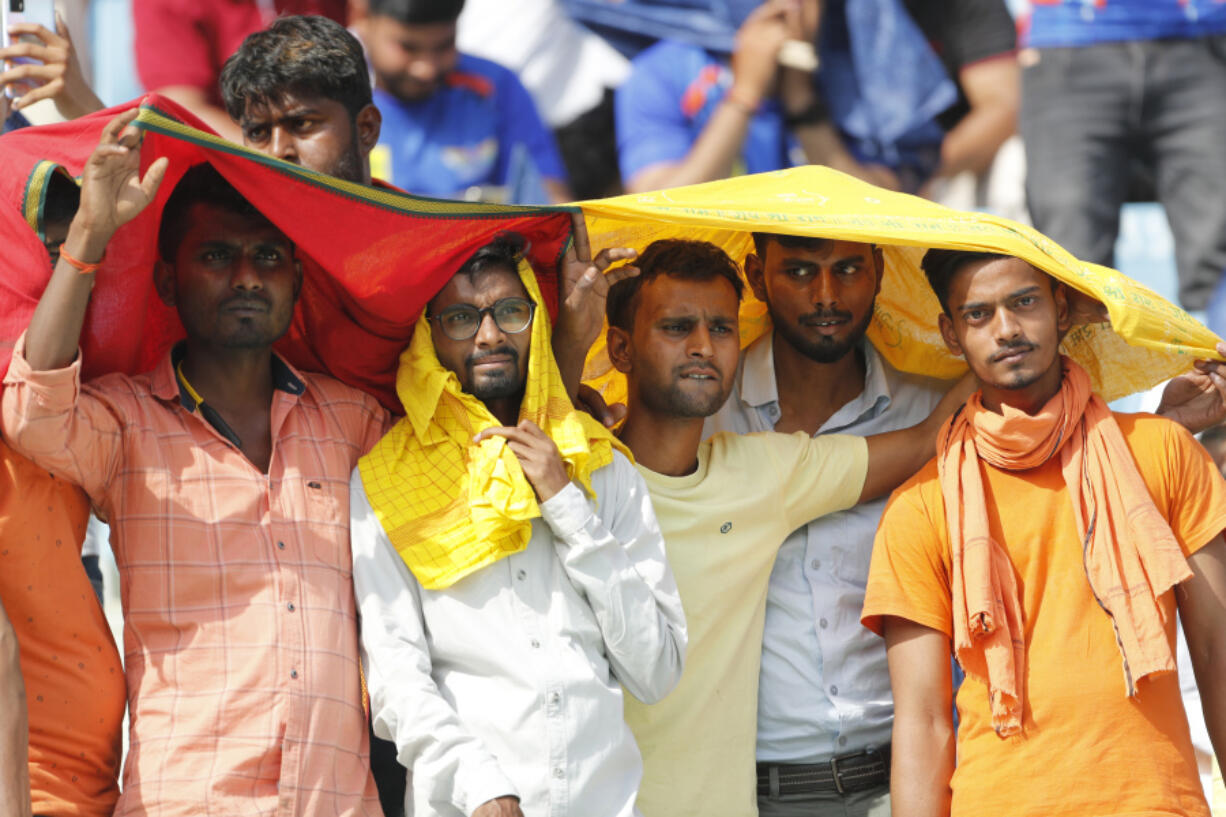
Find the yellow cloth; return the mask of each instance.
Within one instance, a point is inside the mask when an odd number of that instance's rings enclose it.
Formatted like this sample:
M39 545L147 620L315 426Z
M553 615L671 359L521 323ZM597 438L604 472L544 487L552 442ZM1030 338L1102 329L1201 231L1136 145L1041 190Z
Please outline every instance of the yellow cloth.
M1212 358L1217 337L1192 317L1147 288L1113 270L1080 261L1034 229L1000 217L953 210L913 196L887 191L828 168L808 166L665 190L581 203L592 247L632 247L640 250L656 239L680 237L714 242L739 263L752 251L751 232L762 231L881 244L886 268L868 337L884 358L901 371L951 379L965 371L964 363L947 352L936 325L940 308L919 265L924 252L931 247L996 252L1020 257L1059 280L1104 302L1110 314L1110 324L1080 325L1066 335L1062 349L1089 373L1094 391L1108 401L1150 387L1188 369L1196 357ZM608 363L602 336L589 356L584 378L612 401L624 401L625 379ZM747 290L741 313L741 340L744 347L771 328L765 306Z
M377 517L392 542L423 588L443 589L481 568L527 547L533 518L541 515L535 495L516 457L499 435L474 444L471 439L483 429L502 425L479 400L463 392L455 374L442 366L435 353L429 320L418 319L411 343L400 358L396 388L406 414L359 463L364 488ZM614 445L630 458L628 450L594 419L572 408L551 351L549 321L534 273L526 261L520 261L518 273L537 310L532 324L527 380L519 418L535 422L558 446L570 476L591 495L590 474L611 461Z
M643 776L636 805L645 817L696 817L708 815L749 815L757 813L755 763L758 687L767 586L778 551L790 533L818 517L856 505L867 474L868 452L864 438L848 435L823 435L813 438L802 433L718 434L699 446L697 470L691 474L672 478L638 467L647 484L684 609L689 638L682 677L674 691L651 706L625 695L625 717L643 756Z

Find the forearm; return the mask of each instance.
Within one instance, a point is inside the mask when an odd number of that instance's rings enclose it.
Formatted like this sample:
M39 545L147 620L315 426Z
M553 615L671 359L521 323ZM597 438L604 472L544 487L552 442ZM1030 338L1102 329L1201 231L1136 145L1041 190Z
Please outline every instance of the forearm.
M951 796L950 781L954 770L955 742L950 718L947 713L944 717L896 717L893 725L891 782L890 789L892 814L896 817L949 817Z
M1004 105L993 105L970 111L946 136L941 145L941 161L935 176L948 178L966 170L980 175L988 170L1001 146L1017 131L1017 112L1015 108Z
M83 274L62 256L56 265L49 283L34 311L26 336L26 359L34 371L61 369L70 364L75 358L95 276L95 273ZM110 237L96 232L74 220L62 250L82 263L91 264L101 260Z
M720 104L685 158L677 163L648 167L629 179L626 186L630 193L695 184L725 178L731 175L733 165L740 153L748 130L751 112L746 104L725 98Z
M28 762L28 727L25 689L21 673L18 647L15 634L4 611L0 607L0 813L17 817L30 817L31 807Z
M563 384L572 403L576 401L579 386L581 382L588 349L574 339L573 334L560 328L555 328L551 341L552 349L560 374Z
M555 535L558 553L568 577L586 599L600 627L607 653L617 678L631 694L645 703L654 703L673 689L681 675L686 637L684 615L674 581L664 554L662 535L654 524L640 524L632 531L620 530L616 535L593 511L577 486L572 485L542 505L542 515ZM630 514L640 510L631 504Z

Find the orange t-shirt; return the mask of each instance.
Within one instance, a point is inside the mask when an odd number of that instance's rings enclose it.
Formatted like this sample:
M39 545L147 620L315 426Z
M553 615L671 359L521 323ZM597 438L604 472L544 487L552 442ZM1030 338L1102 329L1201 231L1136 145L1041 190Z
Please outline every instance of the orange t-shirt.
M0 442L0 597L16 631L29 713L31 787L34 814L110 817L116 802L126 688L121 662L107 623L79 558L89 514L88 499L80 489L47 473Z
M1041 466L1021 473L1001 470L981 462L991 534L1009 551L1021 594L1027 659L1023 693L1023 732L1003 740L992 729L986 684L969 677L958 690L957 766L952 779L952 816L1155 815L1208 816L1175 672L1141 679L1136 698L1127 697L1121 657L1109 618L1094 599L1084 570L1081 544L1058 456ZM896 491L885 511L875 542L862 617L864 624L880 634L882 616L901 617L952 636L950 548L936 460ZM1170 524L1186 555L1194 552L1226 528L1226 484L1202 447L1182 428L1157 416L1116 414L1117 421L1156 506ZM1172 591L1159 599L1173 652L1176 604Z

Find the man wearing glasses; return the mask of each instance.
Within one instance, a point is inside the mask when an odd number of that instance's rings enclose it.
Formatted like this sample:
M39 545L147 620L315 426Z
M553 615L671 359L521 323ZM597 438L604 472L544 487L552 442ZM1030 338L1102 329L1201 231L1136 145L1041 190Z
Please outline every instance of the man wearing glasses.
M476 252L430 303L401 362L396 385L407 415L362 459L351 480L353 575L361 625L362 650L375 733L394 742L412 781L405 810L416 815L632 815L642 772L640 755L623 717L623 689L644 702L656 702L673 688L681 674L686 632L682 608L645 483L608 430L571 405L549 346L548 319L518 236L503 236Z

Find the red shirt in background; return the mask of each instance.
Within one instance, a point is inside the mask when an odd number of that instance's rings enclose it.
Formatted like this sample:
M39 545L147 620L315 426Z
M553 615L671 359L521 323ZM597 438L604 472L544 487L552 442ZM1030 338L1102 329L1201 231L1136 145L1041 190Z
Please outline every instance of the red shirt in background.
M278 16L309 14L326 16L344 25L347 19L347 0L227 0L223 2L202 2L198 0L133 0L133 14L135 33L134 47L139 78L146 89L152 91L175 86L190 86L204 91L211 103L221 105L218 81L223 62L239 47L246 36L266 28Z

